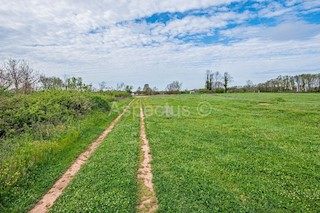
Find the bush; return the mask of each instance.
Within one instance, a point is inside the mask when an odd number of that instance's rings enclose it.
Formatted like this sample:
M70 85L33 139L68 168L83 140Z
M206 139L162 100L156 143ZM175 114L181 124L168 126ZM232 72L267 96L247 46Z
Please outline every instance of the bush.
M212 93L214 92L212 90L204 89L200 89L197 91L201 94Z
M106 98L102 96L95 95L90 97L93 104L93 109L99 109L107 112L108 111L110 110L110 106L109 102Z
M13 96L1 96L0 111L0 137L11 136L30 129L34 132L40 132L41 136L43 131L39 131L45 126L46 131L45 131L48 136L50 126L59 124L89 113L93 110L101 110L105 112L110 110L110 106L109 102L112 98L103 94L87 93L83 93L75 91L49 91L45 92L36 92L30 95L23 95L17 94Z
M215 93L224 93L225 92L223 88L217 88L216 90L215 88Z

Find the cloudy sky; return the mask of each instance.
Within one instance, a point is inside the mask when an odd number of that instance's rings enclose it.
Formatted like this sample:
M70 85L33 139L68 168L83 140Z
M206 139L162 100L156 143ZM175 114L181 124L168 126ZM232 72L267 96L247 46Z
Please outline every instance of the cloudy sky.
M188 89L204 87L205 70L228 72L234 77L234 85L244 84L249 79L256 83L281 75L294 75L300 73L320 73L320 0L300 0L274 1L266 0L246 1L224 0L93 0L46 1L34 0L0 0L0 62L8 58L27 59L34 69L49 76L82 76L86 82L96 85L103 80L113 87L119 82L132 85L136 88L146 83L163 90L167 84L174 80L183 81L183 87Z

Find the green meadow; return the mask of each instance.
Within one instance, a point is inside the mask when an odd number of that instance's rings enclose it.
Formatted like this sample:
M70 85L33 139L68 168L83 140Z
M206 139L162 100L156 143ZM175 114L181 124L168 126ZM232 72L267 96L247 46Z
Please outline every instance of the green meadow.
M250 94L189 95L153 97L143 99L143 103L148 112L146 120L147 126L147 132L150 143L153 160L153 169L155 189L159 203L159 212L310 212L318 212L320 207L320 94Z
M136 98L127 112L88 160L50 210L50 212L137 212L137 206L142 195L137 178L139 163L141 161L140 140L139 100L141 100L145 115L146 131L151 150L153 182L158 204L158 212L320 212L320 94L258 93L231 94L212 94L162 95ZM14 157L25 163L26 171L25 175L21 174L14 184L1 193L0 208L2 212L25 212L31 209L70 165L75 158L86 149L123 109L132 99L125 99L118 102L110 102L111 111L94 110L80 118L69 121L67 129L42 141L29 138L10 149L3 157L7 162L13 162ZM39 160L32 162L32 155L36 155ZM2 169L2 178L6 175ZM35 163L31 167L28 162ZM7 168L2 163L1 168Z

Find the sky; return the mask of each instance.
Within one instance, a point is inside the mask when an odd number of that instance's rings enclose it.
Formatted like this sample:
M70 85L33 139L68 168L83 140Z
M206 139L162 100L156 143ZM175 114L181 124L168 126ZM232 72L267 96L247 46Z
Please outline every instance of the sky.
M247 1L225 0L92 0L45 1L35 0L0 0L0 63L9 58L26 59L37 72L50 76L69 77L73 76L82 77L84 81L98 87L99 82L105 81L108 86L116 87L117 83L123 82L136 88L146 83L161 90L169 83L176 80L182 82L184 89L204 88L206 70L219 71L220 73L229 72L233 79L232 85L244 85L248 79L257 83L282 75L294 75L302 73L320 73L320 0L297 0L277 1L263 0Z

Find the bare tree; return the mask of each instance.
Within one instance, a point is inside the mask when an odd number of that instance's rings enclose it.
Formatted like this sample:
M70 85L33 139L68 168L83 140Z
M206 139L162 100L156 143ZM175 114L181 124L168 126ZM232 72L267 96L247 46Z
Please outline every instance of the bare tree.
M183 84L178 81L173 81L173 82L167 85L166 90L170 92L177 92L181 90L182 85Z
M9 73L8 73L4 70L6 69L0 68L0 89L2 89L7 90L11 85L10 76L9 78Z
M247 90L248 91L252 91L254 89L254 85L252 81L251 80L247 80L246 83L245 87Z
M125 88L125 84L122 82L118 83L117 84L117 90L124 90Z
M37 73L32 69L26 61L22 60L20 63L19 68L19 72L21 72L21 88L23 93L26 94L30 93L33 89L35 85L39 78Z
M4 68L6 72L7 72L10 79L14 87L15 92L18 92L20 88L22 76L22 72L19 69L19 65L20 61L18 60L12 59L10 58L6 63L5 61Z
M100 91L104 91L106 88L106 82L105 81L101 81L103 82L99 83L99 89Z
M1 72L2 78L1 76L1 81L6 82L6 85L13 86L14 91L17 92L21 91L25 94L31 92L34 88L38 79L38 75L29 65L25 60L17 60L9 58L4 64L4 66Z
M223 84L222 81L221 83L222 78L221 74L217 71L213 74L213 81L212 85L213 89L221 88Z

